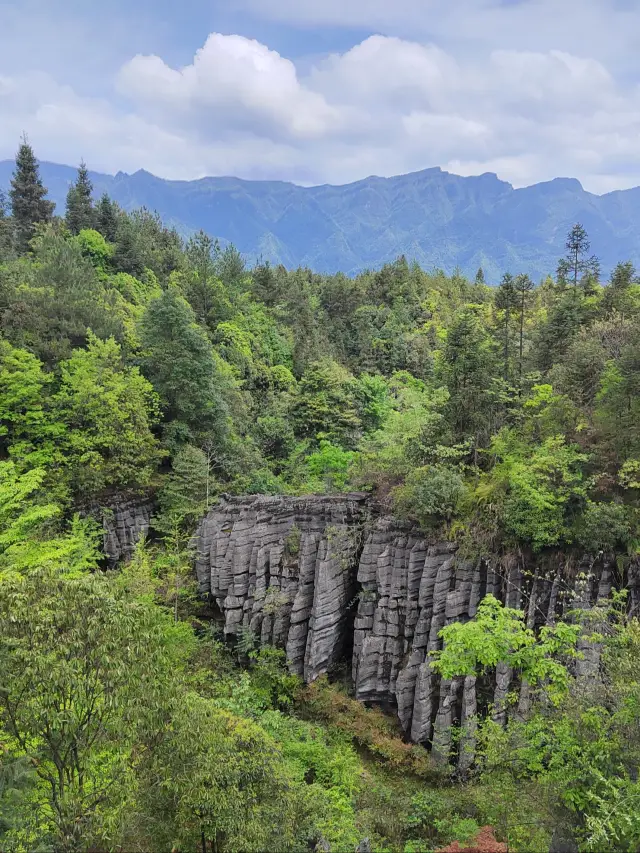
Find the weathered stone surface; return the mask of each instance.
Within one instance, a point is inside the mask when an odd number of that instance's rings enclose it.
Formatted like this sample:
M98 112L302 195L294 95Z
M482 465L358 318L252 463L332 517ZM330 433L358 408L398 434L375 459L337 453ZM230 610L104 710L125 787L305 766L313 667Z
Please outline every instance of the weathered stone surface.
M338 662L345 649L352 645L351 671L355 696L363 701L395 705L403 728L412 741L431 745L435 755L446 761L453 749L452 726L462 726L458 757L459 771L466 772L473 766L478 698L475 675L442 681L430 664L431 655L442 648L440 632L445 625L473 618L480 602L489 592L510 607L524 609L528 627L536 629L551 624L573 607L588 609L606 600L618 582L612 560L585 558L577 568L564 565L560 554L543 565L525 563L521 555L499 563L486 560L468 561L457 555L454 542L431 542L409 525L388 517L376 517L364 494L354 494L305 498L277 497L226 498L202 522L196 536L196 571L201 592L213 596L225 617L225 633L233 636L250 629L261 643L271 643L286 649L291 670L310 682ZM505 665L499 665L489 682L483 677L483 703L487 704L487 688L494 718L504 724L507 716L507 696L514 690L520 691L515 713L526 716L530 706L530 689ZM599 669L600 647L585 642L575 672L582 681L595 678ZM639 607L640 565L633 564L628 573L631 607Z
M135 499L113 498L107 506L96 506L90 508L89 513L102 521L103 531L103 550L110 564L114 565L131 557L137 543L148 534L154 505L149 500Z
M366 495L356 493L347 495L302 498L259 496L244 498L226 498L203 519L195 538L197 551L196 570L200 591L212 595L225 617L225 634L236 635L248 629L264 644L270 643L286 648L291 670L310 682L340 660L346 637L349 611L354 601L358 558L366 513Z

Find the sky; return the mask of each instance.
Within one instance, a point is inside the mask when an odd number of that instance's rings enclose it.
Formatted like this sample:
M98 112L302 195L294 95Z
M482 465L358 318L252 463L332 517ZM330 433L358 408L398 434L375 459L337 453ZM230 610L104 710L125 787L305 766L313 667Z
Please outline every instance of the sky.
M0 159L12 157L24 131L40 159L75 165L83 158L91 170L113 173L143 169L169 179L191 179L211 175L233 175L250 179L289 180L300 184L347 183L372 175L389 176L436 166L463 176L492 172L517 187L558 177L577 177L590 192L603 193L640 184L640 0L181 0L100 0L0 0Z

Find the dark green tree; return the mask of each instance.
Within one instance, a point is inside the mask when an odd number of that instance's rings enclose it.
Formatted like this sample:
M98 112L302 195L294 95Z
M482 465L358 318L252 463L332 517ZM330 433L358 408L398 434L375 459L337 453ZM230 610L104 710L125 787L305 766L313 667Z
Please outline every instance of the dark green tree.
M166 420L173 423L170 431L176 438L171 442L177 446L198 436L211 435L222 441L227 431L227 410L223 397L224 380L220 365L205 331L198 325L192 308L175 287L169 287L162 295L150 303L142 319L140 331L143 350L142 369L160 396Z
M201 229L197 234L193 235L187 243L186 253L191 269L186 292L187 297L196 314L197 319L205 325L215 304L218 290L215 285L216 274L216 265L219 258L220 250L218 241L213 239Z
M520 384L522 383L524 351L524 332L526 312L530 293L532 292L535 286L530 277L526 274L519 274L514 281L514 286L517 296L519 315L519 355L518 372Z
M490 428L491 402L488 392L495 366L495 345L475 312L466 307L454 321L449 330L443 354L442 373L450 394L448 405L449 416L457 437L461 439L472 437L476 446L487 440L487 432Z
M586 285L594 279L598 280L600 268L599 262L596 256L586 257L590 249L590 244L586 230L580 223L576 223L568 234L565 245L567 255L558 262L557 273L558 284L561 288L566 287L570 282L577 291L578 284L582 282Z
M40 175L38 163L32 148L25 135L16 155L15 168L11 182L10 196L17 248L20 253L26 253L29 248L29 244L35 233L35 226L40 223L45 223L51 220L54 208L54 203L46 199L47 190L43 185Z
M638 283L635 267L631 261L618 263L613 271L609 285L606 289L603 300L603 306L608 315L615 311L624 317L634 311L635 303L632 294L632 287Z
M116 246L113 258L113 264L116 271L127 273L138 278L142 275L145 267L141 250L134 225L130 218L122 213L119 218L115 241Z
M509 381L510 369L510 352L511 322L512 316L518 305L518 292L516 288L513 276L509 273L505 273L498 288L495 298L495 306L503 312L502 325L503 356L504 362L504 377L505 381Z
M310 364L305 372L299 384L293 411L294 425L299 436L315 439L319 434L346 448L351 445L361 425L356 409L355 392L356 388L353 376L336 362L328 360Z
M81 161L78 169L76 181L69 189L66 200L66 213L65 218L68 229L76 236L81 230L93 228L95 220L92 197L93 188L85 162Z
M476 273L475 278L475 284L479 285L481 284L485 284L485 275L483 270L480 266Z
M101 197L96 207L96 228L103 236L107 240L112 243L116 241L119 221L117 206L105 192Z

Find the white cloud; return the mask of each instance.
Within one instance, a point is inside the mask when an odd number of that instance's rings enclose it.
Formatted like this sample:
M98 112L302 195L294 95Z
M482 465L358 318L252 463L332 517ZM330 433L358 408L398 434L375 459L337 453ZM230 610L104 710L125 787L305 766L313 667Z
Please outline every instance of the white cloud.
M232 174L253 178L278 178L306 183L345 182L372 174L391 175L436 165L464 175L493 171L518 186L560 175L577 176L589 190L603 191L639 183L640 91L617 78L603 60L554 48L545 51L497 48L486 54L455 54L440 47L391 36L371 36L346 52L325 57L303 76L293 62L255 40L213 33L186 67L174 67L159 56L135 56L122 66L115 82L118 98L104 100L84 98L44 74L0 77L0 156L12 155L21 131L27 129L40 158L75 163L83 156L92 168L112 171L142 168L170 178L191 178L211 174ZM417 0L397 0L395 10L416 9ZM544 5L548 0L530 0L510 9ZM433 10L442 5L441 0L421 4ZM387 3L370 4L383 15Z
M300 85L294 64L258 42L238 35L225 36L213 32L194 58L193 63L182 69L169 68L158 56L136 56L122 68L119 77L119 87L122 92L134 98L144 113L151 107L154 113L170 110L197 124L209 121L213 112L221 130L249 129L258 123L271 132L289 134L302 140L323 135L337 118L336 112L320 95Z

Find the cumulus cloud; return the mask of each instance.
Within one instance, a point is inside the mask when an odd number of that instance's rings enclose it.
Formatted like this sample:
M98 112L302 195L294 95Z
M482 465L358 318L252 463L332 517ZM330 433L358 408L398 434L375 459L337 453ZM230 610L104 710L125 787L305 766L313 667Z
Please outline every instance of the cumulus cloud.
M544 51L497 48L485 54L456 54L439 46L395 36L373 35L345 52L323 57L303 76L293 62L260 42L239 36L212 33L190 63L178 68L156 55L134 56L121 67L113 84L118 96L108 100L86 99L44 75L0 76L0 148L9 155L21 131L27 129L41 157L67 162L84 157L93 168L130 171L141 167L170 178L191 178L209 174L232 174L252 178L280 178L304 183L345 182L371 174L390 175L436 165L464 175L493 171L518 186L564 174L579 177L587 188L599 192L640 183L640 155L636 142L640 128L640 94L636 86L618 78L603 60L554 48ZM399 0L399 6L415 7L415 0ZM436 8L441 0L428 0L421 5ZM382 14L388 4L370 4Z
M257 125L265 132L273 134L287 134L303 140L323 135L337 117L333 108L318 94L300 85L294 64L259 42L236 35L228 36L212 33L194 57L192 64L180 69L173 69L156 56L136 56L121 69L118 82L121 91L134 98L144 113L149 107L162 114L167 108L198 124L207 121L213 112L220 120L221 130L250 129Z

